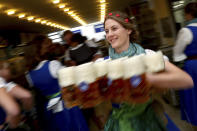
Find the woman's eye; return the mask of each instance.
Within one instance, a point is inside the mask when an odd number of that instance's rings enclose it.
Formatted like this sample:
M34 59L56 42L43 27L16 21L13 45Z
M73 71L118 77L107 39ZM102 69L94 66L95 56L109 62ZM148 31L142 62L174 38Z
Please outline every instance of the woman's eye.
M115 27L111 29L113 30L111 31L116 31L118 29Z

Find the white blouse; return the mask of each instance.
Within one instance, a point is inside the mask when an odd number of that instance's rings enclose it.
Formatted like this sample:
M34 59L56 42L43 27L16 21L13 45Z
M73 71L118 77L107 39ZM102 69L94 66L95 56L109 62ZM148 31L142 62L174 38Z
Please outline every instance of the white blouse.
M0 88L1 88L5 87L6 83L5 81L1 76L0 79Z
M53 78L57 78L57 73L59 69L63 68L62 64L58 61L56 60L52 60L54 61L50 61L49 66L49 71ZM48 61L46 60L43 61L42 60L34 70L40 70L38 69L42 68L42 66Z
M58 73L58 70L64 67L59 61L55 60L51 61L50 60L49 67L49 71L51 75L53 78L57 78L58 76L57 71ZM48 61L46 60L43 61L42 60L34 70L38 70L43 67L43 65ZM30 86L33 87L33 83L28 73L27 72L26 78Z
M188 45L192 42L193 38L193 35L191 30L187 28L183 27L185 28L183 28L178 32L177 39L175 45L173 49L173 60L176 62L178 62L186 59L187 57L184 52L184 51L187 46ZM189 24L188 26L192 26L197 27L197 23L191 23L193 24Z
M7 93L8 92L12 90L16 85L17 87L17 84L13 82L11 82L7 83L4 78L0 77L0 88L6 88Z

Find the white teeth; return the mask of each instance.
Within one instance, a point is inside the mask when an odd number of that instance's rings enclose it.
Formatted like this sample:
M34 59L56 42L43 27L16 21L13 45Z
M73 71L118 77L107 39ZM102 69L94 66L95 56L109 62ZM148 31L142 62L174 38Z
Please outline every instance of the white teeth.
M112 39L111 42L114 42L115 40L116 39Z

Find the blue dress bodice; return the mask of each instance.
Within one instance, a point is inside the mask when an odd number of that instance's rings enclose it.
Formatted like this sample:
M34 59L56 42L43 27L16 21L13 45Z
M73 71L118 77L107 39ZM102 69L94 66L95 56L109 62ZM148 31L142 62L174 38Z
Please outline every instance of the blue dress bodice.
M47 97L48 96L52 95L59 92L60 91L60 87L58 83L58 81L55 77L54 79L50 73L49 68L49 66L50 62L48 61L46 62L45 62L43 66L39 69L37 70L33 70L29 72L30 77L34 86L42 95Z
M196 38L197 34L197 27L193 26L187 26L188 30L189 28L192 33L193 37L193 38L192 42L188 45L184 51L184 52L186 55L187 56L196 56L197 54L197 36Z

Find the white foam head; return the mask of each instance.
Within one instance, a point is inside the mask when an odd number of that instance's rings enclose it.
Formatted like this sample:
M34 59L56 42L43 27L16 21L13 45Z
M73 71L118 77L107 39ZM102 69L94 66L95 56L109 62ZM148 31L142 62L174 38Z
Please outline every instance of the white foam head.
M145 59L146 69L147 67L147 72L152 73L158 72L164 70L165 68L164 58L162 53L163 52L159 51L153 54L148 54L146 55L144 61Z
M97 77L101 77L106 75L107 73L107 64L108 60L102 60L104 61L99 61L94 63L94 67L97 75Z
M127 58L122 58L120 59L112 60L107 63L108 76L107 74L108 78L109 78L113 80L119 79L119 78L123 77L123 68L122 61Z
M75 83L74 71L75 67L65 67L67 68L60 69L58 72L58 77L59 83L61 87L66 87L72 85L76 84Z
M144 73L145 73L146 68L145 65L144 60L143 60L145 55L137 55L139 56L134 56L123 61L124 77L125 79L130 78L135 75L140 75Z
M94 67L92 62L91 62L77 66L75 71L76 83L78 86L81 82L85 82L89 84L95 81L96 79L96 75Z

